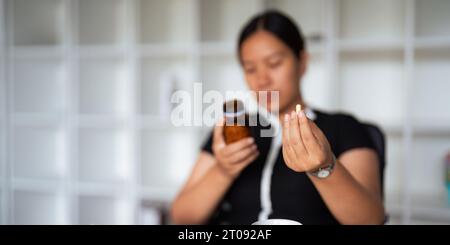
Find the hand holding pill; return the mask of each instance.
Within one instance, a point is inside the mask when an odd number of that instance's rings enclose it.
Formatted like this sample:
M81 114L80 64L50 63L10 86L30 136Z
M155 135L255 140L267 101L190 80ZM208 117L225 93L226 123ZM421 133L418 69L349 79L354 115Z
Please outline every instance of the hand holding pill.
M323 133L314 122L308 119L302 109L301 105L296 105L296 111L292 111L291 114L286 114L284 118L283 129L282 151L285 162L288 167L297 172L304 172L313 171L328 164L333 161L333 154L329 142Z

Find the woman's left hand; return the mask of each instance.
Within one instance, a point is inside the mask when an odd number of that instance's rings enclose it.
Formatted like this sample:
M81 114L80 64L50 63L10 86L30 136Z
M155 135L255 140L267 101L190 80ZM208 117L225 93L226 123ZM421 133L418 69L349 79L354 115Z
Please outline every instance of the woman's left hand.
M314 171L333 162L333 153L327 139L321 130L317 126L315 123L308 119L303 111L297 113L293 111L290 115L286 113L283 124L282 151L286 165L291 169L297 172L307 172Z

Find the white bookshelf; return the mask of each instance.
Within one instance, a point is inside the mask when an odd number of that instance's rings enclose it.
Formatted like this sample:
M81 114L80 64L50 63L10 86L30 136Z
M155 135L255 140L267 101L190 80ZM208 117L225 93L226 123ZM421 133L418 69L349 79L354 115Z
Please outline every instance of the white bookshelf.
M404 118L404 94L405 88L403 62L402 52L384 51L376 51L372 52L368 51L351 52L343 51L340 57L340 66L339 70L340 74L341 94L341 104L342 108L353 112L361 118L371 121L378 121L383 122L384 126L400 126Z
M367 0L340 0L339 15L340 22L339 35L341 39L354 39L367 40L371 39L390 40L402 39L405 32L405 0L392 1L388 0L373 1Z
M67 164L66 157L67 148L65 142L64 132L59 127L16 127L12 136L14 140L12 147L14 149L14 153L11 157L15 164L12 166L13 178L48 179L61 179L65 177Z
M160 129L146 129L141 132L141 149L142 155L141 178L143 187L168 189L172 189L184 183L190 172L197 155L198 148L195 147L199 145L199 141L196 129L187 130L180 128L162 128ZM162 165L166 166L159 171L154 171ZM154 147L155 144L162 146L157 148ZM194 146L194 149L187 147L185 146ZM175 195L172 191L169 195Z
M50 225L61 224L68 224L67 209L67 204L61 192L30 191L22 190L16 190L12 192L14 208L11 208L13 220L12 223L20 225L27 224L46 224Z
M186 48L190 48L195 37L195 32L193 32L195 18L194 13L195 1L191 0L182 1L176 0L136 0L137 7L138 33L138 39L140 44L147 45L160 44L158 45L181 47Z
M44 0L31 2L27 0L14 1L14 6L10 10L12 14L12 18L11 20L13 29L11 30L13 37L13 43L17 46L43 46L60 45L64 40L63 32L64 24L64 0Z
M326 17L327 5L326 0L266 0L265 3L267 8L272 8L281 10L290 15L294 19L296 23L301 23L301 29L303 33L307 38L316 37L321 37L325 42L327 34Z
M129 86L127 86L130 82L129 68L124 59L120 57L98 58L83 58L80 60L79 71L79 113L85 115L108 115L121 116L130 114L131 110L131 92Z
M131 154L131 148L132 146L129 135L125 129L109 128L81 128L79 131L79 146L78 177L80 182L95 182L118 183L126 183L130 175L130 166L133 162Z
M449 82L448 77L450 74L450 47L447 48L443 47L441 48L421 48L415 51L415 63L414 76L415 80L413 88L414 97L420 98L420 103L415 104L415 109L413 114L413 118L416 125L426 125L427 121L434 121L436 125L450 125L450 112L447 107L450 103L450 98L446 95L445 91L449 89ZM430 110L429 108L435 108L434 110Z
M112 195L80 195L78 198L78 205L80 209L78 220L79 224L86 225L122 225L133 224L133 213L134 208L130 204L127 199Z
M450 37L450 31L441 24L449 19L448 12L447 10L450 8L450 2L443 0L432 0L430 1L416 0L416 18L415 33L417 37Z
M0 224L6 224L6 218L8 210L7 211L6 200L7 191L6 182L7 177L6 172L6 132L7 134L6 124L6 72L5 37L5 25L4 18L0 18L0 98L0 135L3 135L0 139L0 167L1 171L0 176ZM0 1L0 13L4 13L4 5L3 1Z
M224 93L231 88L236 91L244 90L248 87L245 83L244 78L237 59L234 55L216 55L212 56L208 56L202 57L201 62L201 80L203 84L203 91L213 90L217 90Z
M126 26L126 15L125 0L78 0L78 11L79 15L78 22L78 44L82 46L105 46L103 45L112 46L119 46L124 45L126 36L124 35Z
M238 0L218 1L199 0L200 26L200 40L206 42L216 42L235 43L238 34L244 22L248 20L248 18L262 9L262 2L257 0L250 0L243 2Z
M208 128L174 128L168 123L171 93L178 89L192 91L194 82L203 82L203 89L238 90L247 88L236 57L236 40L241 27L254 13L267 8L277 8L290 14L300 25L308 41L310 63L302 87L306 100L316 108L327 110L339 109L352 113L360 119L380 124L387 133L386 206L393 223L450 223L450 212L445 197L441 159L450 146L449 82L450 46L450 32L446 24L450 22L450 3L446 0L318 0L35 0L0 0L0 224L143 224L141 203L169 203L189 173Z
M157 56L143 56L140 61L141 66L139 71L141 71L139 81L140 81L139 88L141 101L140 102L140 114L147 116L151 116L159 118L169 119L171 108L166 106L170 104L171 95L174 91L182 89L192 89L192 85L194 81L193 73L194 67L192 60L188 55L181 53L183 54L173 54Z
M445 78L450 58L448 54L448 33L442 24L449 18L446 13L449 8L448 1L405 1L342 1L338 14L341 19L338 30L339 63L340 105L343 110L350 111L361 119L378 123L388 132L387 166L385 182L386 190L386 206L395 223L411 224L418 223L438 224L449 223L448 217L450 213L444 182L443 156L449 151L450 142L447 113L448 96L443 95L450 85ZM430 80L434 80L433 87ZM365 104L363 109L361 103Z
M64 110L63 103L63 99L64 93L63 89L64 84L65 68L63 63L60 59L52 60L42 59L36 58L38 59L16 59L15 61L13 74L15 81L13 85L14 97L14 111L18 113L60 113Z

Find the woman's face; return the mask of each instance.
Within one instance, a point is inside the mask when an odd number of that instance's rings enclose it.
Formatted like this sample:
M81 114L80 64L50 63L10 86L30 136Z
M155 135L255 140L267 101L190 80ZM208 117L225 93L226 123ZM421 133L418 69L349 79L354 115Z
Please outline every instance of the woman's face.
M303 57L301 62L293 53L291 49L275 36L269 32L261 30L256 32L244 41L241 47L241 60L246 81L250 89L257 93L257 99L259 104L266 107L269 111L275 112L276 111L283 112L300 98L299 83L301 77L305 70L305 60ZM279 108L273 108L277 105L271 103L270 92L268 96L266 106L258 96L260 91L279 91Z

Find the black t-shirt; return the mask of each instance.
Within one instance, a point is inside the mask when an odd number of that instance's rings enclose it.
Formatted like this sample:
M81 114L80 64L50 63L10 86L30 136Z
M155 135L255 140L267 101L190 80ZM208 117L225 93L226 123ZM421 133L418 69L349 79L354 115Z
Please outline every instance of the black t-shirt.
M319 193L311 181L305 173L298 173L288 168L285 163L280 149L273 170L270 189L270 196L272 204L272 212L269 218L275 218L295 220L303 224L338 224L338 222L329 211ZM261 155L253 162L246 167L236 179L226 193L209 220L208 224L250 224L258 220L258 215L261 210L260 192L262 173L272 141L270 137L260 137L259 133L263 126L259 125L252 128L252 133ZM314 110L315 117L314 121L326 136L336 157L351 149L358 148L373 148L373 145L364 127L354 117L344 114L330 114ZM212 133L201 149L212 154Z

